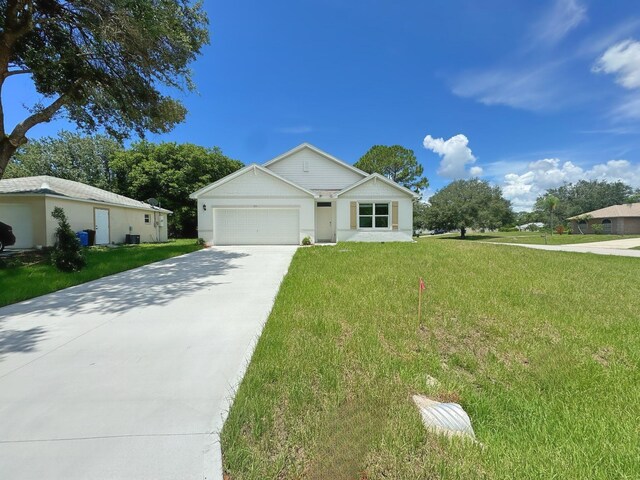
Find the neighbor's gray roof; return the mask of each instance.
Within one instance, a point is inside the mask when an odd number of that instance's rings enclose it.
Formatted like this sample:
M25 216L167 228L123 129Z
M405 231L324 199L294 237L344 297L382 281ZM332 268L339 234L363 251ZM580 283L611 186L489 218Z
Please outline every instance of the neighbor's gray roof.
M0 195L7 194L51 194L70 198L124 206L128 207L172 213L171 211L153 206L145 202L136 200L78 182L68 180L50 176L34 176L0 180Z
M573 220L583 215L589 215L593 218L601 218L624 217L640 217L640 203L630 203L632 204L615 205L585 213L581 215L570 217L569 220Z

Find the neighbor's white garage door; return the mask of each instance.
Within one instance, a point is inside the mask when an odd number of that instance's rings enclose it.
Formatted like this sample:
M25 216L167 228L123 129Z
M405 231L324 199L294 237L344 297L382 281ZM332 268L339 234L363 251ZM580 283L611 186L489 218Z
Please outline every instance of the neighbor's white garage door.
M24 204L2 204L0 207L0 221L11 226L17 242L11 248L30 248L34 247L33 234L33 223L31 206Z
M299 244L299 210L292 208L216 208L214 212L214 226L215 238L214 243L218 245L250 245L273 244Z

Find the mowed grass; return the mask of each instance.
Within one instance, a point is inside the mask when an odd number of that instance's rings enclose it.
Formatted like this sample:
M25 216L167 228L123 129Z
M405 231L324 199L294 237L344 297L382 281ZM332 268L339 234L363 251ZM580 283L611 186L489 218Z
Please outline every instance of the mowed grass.
M545 234L538 232L492 232L483 234L481 233L467 235L467 241L487 241L495 243L510 243L533 244L545 244ZM599 234L571 235L565 234L561 235L555 234L546 236L546 244L551 245L558 245L575 244L606 241L640 237L637 235L611 235ZM459 236L448 236L439 238L444 239L459 238Z
M3 287L0 291L0 307L96 279L144 265L201 249L194 239L182 239L159 244L152 244L130 245L115 247L92 247L85 250L87 264L85 268L79 272L67 273L58 271L48 260L48 254L38 253L30 253L4 259L4 266L0 270L0 283Z
M423 240L415 244L344 244L300 249L295 255L222 432L224 468L230 479L419 479L640 478L640 347L640 259L509 248L472 242ZM426 432L410 396L417 392L435 399L460 403L470 414L479 443L448 439ZM427 283L422 322L417 321L418 278L422 276ZM437 378L441 384L430 388L427 374Z

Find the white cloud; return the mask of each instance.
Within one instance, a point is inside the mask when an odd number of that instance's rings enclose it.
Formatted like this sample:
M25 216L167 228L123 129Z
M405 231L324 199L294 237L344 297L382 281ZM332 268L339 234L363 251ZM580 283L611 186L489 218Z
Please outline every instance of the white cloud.
M587 8L578 0L555 0L551 9L534 25L532 33L537 40L551 45L557 43L561 40L571 31L587 20Z
M538 111L557 110L569 104L578 103L585 100L583 92L571 71L572 64L576 62L575 53L559 55L552 48L576 28L587 21L587 9L581 0L554 0L539 18L533 21L528 30L519 38L514 39L514 48L510 56L491 68L466 71L455 77L451 83L451 90L455 95L465 98L471 98L487 106L502 105L525 110Z
M640 187L640 165L635 165L627 160L611 160L605 163L597 164L586 170L568 161L562 163L556 158L537 160L528 164L528 171L522 174L514 173L506 173L502 187L503 195L512 202L515 210L530 210L533 206L537 197L541 195L548 189L558 187L565 183L574 183L580 180L600 180L612 182L621 181L635 187Z
M617 83L627 89L636 89L640 88L640 42L630 39L618 43L608 48L602 56L597 61L591 71L615 75Z
M609 115L614 121L627 120L635 120L640 119L640 96L629 95L622 99L612 110Z
M455 95L466 98L473 98L485 105L505 105L510 107L536 111L553 109L566 102L568 97L562 94L563 81L559 63L555 62L532 68L517 69L511 68L499 68L482 71L467 71L452 82L452 91Z
M436 153L441 157L440 165L437 172L440 176L451 179L464 178L471 176L478 176L482 174L482 168L478 166L472 166L469 171L466 166L475 163L476 159L468 145L468 138L462 134L458 134L446 140L442 138L434 138L428 134L424 139L423 144L425 148Z

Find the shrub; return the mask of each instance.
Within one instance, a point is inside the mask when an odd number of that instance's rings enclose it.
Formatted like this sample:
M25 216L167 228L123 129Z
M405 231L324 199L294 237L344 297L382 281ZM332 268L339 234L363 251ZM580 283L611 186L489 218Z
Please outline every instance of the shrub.
M565 230L565 227L562 225L557 225L555 229L556 233L560 235L564 234Z
M206 244L205 240L202 238L198 238L196 241L196 245L201 246L205 246Z
M312 244L311 240L309 236L305 236L302 241L302 245L308 246Z
M86 261L82 252L80 241L72 230L69 224L63 209L59 207L55 207L51 215L54 219L58 220L58 226L55 233L56 242L52 251L51 256L52 263L61 271L72 272L81 270L85 266Z
M602 234L604 229L603 225L595 223L591 225L592 231L596 234Z
M520 231L514 226L503 226L498 229L500 233L501 232L516 232Z

